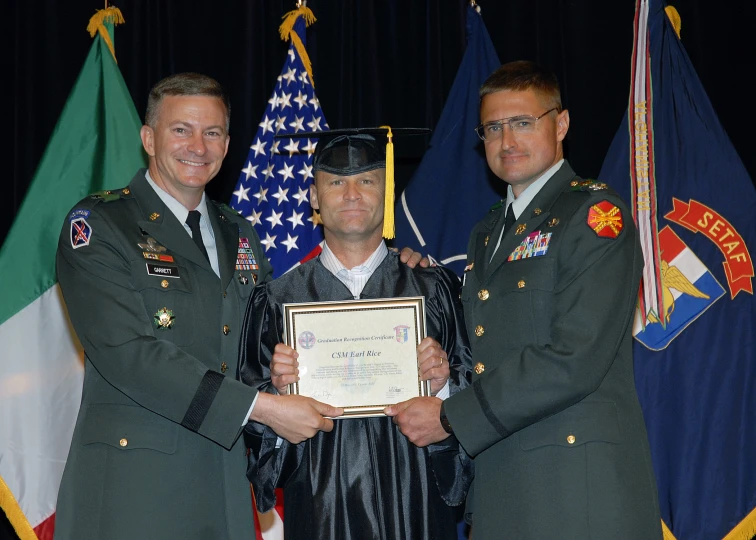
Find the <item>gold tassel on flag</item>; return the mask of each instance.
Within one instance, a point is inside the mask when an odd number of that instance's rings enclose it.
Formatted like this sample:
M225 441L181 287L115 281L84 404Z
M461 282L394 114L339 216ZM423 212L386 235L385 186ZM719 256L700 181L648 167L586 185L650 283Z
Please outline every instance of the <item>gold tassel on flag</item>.
M312 11L306 7L306 3L299 1L297 9L287 13L282 17L284 21L279 28L281 39L285 41L291 40L295 47L301 59L309 77L311 83L314 89L314 83L311 62L300 37L293 29L295 23L298 17L303 17L307 28L317 20Z
M98 32L107 45L115 61L117 62L112 41L108 32L105 26L107 19L115 25L121 24L125 22L121 12L116 6L111 6L101 10L97 10L95 14L90 19L87 28L90 34L90 37L94 37L95 33Z
M679 14L677 10L672 6L665 7L665 12L670 21L675 32L679 40L680 39L681 23L681 19Z

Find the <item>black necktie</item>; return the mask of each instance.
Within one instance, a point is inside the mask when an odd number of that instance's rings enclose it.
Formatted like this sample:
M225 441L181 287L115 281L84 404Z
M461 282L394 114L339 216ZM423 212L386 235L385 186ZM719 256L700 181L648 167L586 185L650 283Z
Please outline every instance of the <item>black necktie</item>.
M209 263L209 257L202 239L200 228L200 222L201 214L198 210L193 210L188 213L186 220L186 223L189 227L191 231L193 240L204 256Z
M512 206L513 206L511 203L507 208L505 218L503 233L504 235L509 230L516 220Z

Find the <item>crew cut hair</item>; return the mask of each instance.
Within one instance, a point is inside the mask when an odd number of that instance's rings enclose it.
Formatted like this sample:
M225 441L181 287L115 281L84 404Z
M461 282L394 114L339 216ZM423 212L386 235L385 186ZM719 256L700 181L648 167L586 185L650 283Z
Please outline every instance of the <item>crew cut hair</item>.
M214 78L198 73L186 72L172 75L163 79L153 86L149 94L145 116L145 124L154 129L162 100L167 96L201 96L214 97L220 99L226 108L226 131L230 129L230 117L231 109L230 102L227 92Z
M547 107L555 107L560 113L562 109L562 103L558 79L555 74L530 61L514 61L502 65L490 75L479 89L479 96L481 100L487 95L504 90L519 91L533 90L544 100Z

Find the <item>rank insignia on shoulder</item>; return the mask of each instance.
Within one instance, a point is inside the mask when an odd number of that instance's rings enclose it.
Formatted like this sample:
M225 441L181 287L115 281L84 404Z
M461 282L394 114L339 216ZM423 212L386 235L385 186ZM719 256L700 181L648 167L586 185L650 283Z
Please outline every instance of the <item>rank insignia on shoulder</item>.
M599 191L608 189L608 185L602 182L590 179L579 181L574 179L570 184L572 191Z
M260 268L255 259L253 250L251 248L248 238L240 237L237 255L236 270L256 270Z
M157 311L154 316L154 323L157 328L161 330L166 330L171 329L175 321L175 317L172 310L170 310L165 307Z
M598 236L608 238L617 238L623 229L623 218L620 209L609 201L605 200L593 205L588 212L587 223L596 234Z
M88 223L84 217L80 215L80 216L71 218L70 223L70 236L72 248L76 249L90 245L91 236L93 232L92 228ZM86 216L90 215L88 211L85 210L81 212L86 212Z
M138 247L145 251L155 253L164 253L168 250L156 241L153 237L148 237L144 243L137 243Z
M535 231L528 235L514 251L508 256L507 261L511 261L540 256L545 255L548 250L550 239L553 233L541 233L541 231Z
M110 202L121 198L121 191L115 192L111 190L105 190L99 191L94 193L90 195L91 198L97 200L101 200L104 202Z
M595 191L606 190L608 189L608 185L604 183L600 182L595 182L586 187L590 190Z

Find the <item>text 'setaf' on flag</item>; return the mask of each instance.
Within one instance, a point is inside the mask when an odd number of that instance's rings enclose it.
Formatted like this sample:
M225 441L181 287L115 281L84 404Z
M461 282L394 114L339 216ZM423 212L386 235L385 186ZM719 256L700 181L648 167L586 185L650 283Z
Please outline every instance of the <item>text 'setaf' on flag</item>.
M635 376L649 434L666 538L682 540L751 539L756 533L756 366L756 300L753 295L753 256L756 250L756 189L721 125L683 47L679 35L680 19L676 11L661 0L637 0L629 108L603 164L600 179L612 185L631 205L641 238L645 265L635 324Z
M467 47L429 147L413 177L397 202L396 215L396 246L409 246L448 266L461 276L465 265L468 237L475 224L484 217L489 207L502 198L498 191L505 184L494 177L487 166L482 142L475 132L475 127L480 123L478 91L483 81L501 65L478 9L467 6Z
M89 29L94 41L83 67L70 94L24 200L0 252L0 348L3 360L0 365L0 506L21 539L51 540L57 494L80 402L83 373L83 353L68 320L55 273L55 256L61 227L69 218L66 213L75 203L90 193L126 185L137 169L145 164L139 134L141 122L115 60L113 42L113 24L123 22L120 10L112 7L98 12L90 21Z
M291 42L287 57L243 167L230 205L242 214L254 225L277 277L320 253L323 238L318 215L310 208L309 187L313 179L312 160L317 141L313 139L273 138L282 134L326 130L328 126L315 93L310 61L305 48L305 28L316 20L309 7L302 6L286 15L280 28L281 38Z

